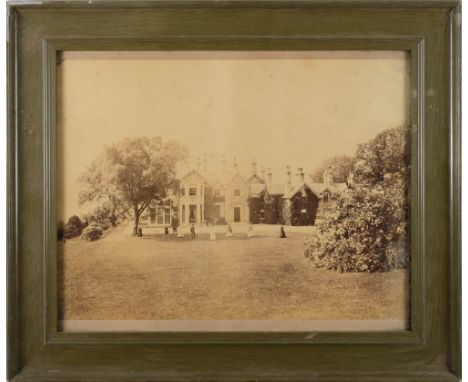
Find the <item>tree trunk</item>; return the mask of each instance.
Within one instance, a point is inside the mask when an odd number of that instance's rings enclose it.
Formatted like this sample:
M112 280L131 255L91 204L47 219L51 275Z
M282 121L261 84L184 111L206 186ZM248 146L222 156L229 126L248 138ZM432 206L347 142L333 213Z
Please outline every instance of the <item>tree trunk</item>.
M138 211L138 207L134 207L134 224L133 235L138 235L138 231L139 221L140 216Z

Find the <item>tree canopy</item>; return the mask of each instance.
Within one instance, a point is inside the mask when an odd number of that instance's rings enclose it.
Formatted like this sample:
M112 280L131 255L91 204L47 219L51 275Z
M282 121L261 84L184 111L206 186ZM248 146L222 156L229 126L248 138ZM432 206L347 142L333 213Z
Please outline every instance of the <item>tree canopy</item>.
M187 154L187 148L174 141L165 142L159 137L148 138L144 137L125 139L116 144L106 147L103 151L91 164L86 171L80 178L81 185L80 194L80 203L90 202L110 204L116 208L127 209L133 213L134 219L134 233L137 231L140 217L143 212L153 200L160 201L176 183L176 166L185 159Z
M339 183L346 183L349 173L352 171L354 163L354 157L347 155L342 155L340 156L333 157L322 162L320 166L314 169L310 175L313 182L321 183L323 180L325 171L331 166L334 177L334 182Z
M368 142L359 146L354 159L353 171L356 175L355 187L337 196L335 208L331 210L317 226L317 232L305 243L305 255L313 260L316 266L342 271L373 272L385 271L406 266L408 258L409 229L410 142L409 129L405 128L388 129Z

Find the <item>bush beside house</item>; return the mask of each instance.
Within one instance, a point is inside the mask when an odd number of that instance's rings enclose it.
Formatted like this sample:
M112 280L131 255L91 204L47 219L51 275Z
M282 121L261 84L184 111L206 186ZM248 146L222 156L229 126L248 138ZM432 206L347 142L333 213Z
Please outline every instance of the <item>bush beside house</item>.
M305 256L311 259L317 267L344 272L381 272L407 266L409 249L409 183L410 179L409 150L409 130L404 128L386 130L369 142L360 146L356 152L354 170L357 180L354 187L337 196L334 210L324 211L323 219L318 223L316 232L305 243Z

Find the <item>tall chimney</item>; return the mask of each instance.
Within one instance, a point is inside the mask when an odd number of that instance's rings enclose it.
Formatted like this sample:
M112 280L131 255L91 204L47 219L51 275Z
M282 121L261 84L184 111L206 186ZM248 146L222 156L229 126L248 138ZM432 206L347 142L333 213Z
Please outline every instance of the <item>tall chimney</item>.
M225 173L226 173L226 160L224 154L222 156L222 172Z
M326 170L324 174L324 183L326 184L330 184L334 182L333 177L332 167L330 165Z
M197 157L197 170L200 171L201 169L201 162L200 157Z
M233 161L234 172L237 173L238 166L236 158L234 158Z
M208 170L207 159L207 155L205 152L203 155L203 170L206 174Z
M272 184L270 183L272 183L272 173L271 168L268 168L268 175L267 173L268 177L268 183Z
M265 180L265 170L263 164L261 167L261 175L263 180Z
M291 178L291 169L289 165L287 165L286 168L287 182L288 188L290 188L292 183Z
M253 176L257 175L257 164L255 160L253 160L251 164L251 169L252 175L255 175Z
M304 168L300 167L298 169L297 177L298 176L301 183L305 182L304 181L304 174L303 169Z

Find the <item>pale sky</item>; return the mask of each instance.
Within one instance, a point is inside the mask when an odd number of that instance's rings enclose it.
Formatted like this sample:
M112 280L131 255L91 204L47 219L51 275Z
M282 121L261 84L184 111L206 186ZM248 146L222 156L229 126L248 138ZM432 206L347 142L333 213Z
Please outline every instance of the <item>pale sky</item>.
M159 136L165 139L176 139L190 147L193 165L197 157L207 153L211 169L219 169L223 153L232 168L232 158L236 157L241 171L248 175L252 159L272 169L274 181L283 180L286 164L294 170L301 165L307 174L325 159L342 154L353 154L357 145L370 139L383 130L410 123L410 67L409 54L402 52L65 52L58 70L59 95L58 138L62 166L60 188L63 218L79 212L78 202L79 176L104 147L127 137Z

